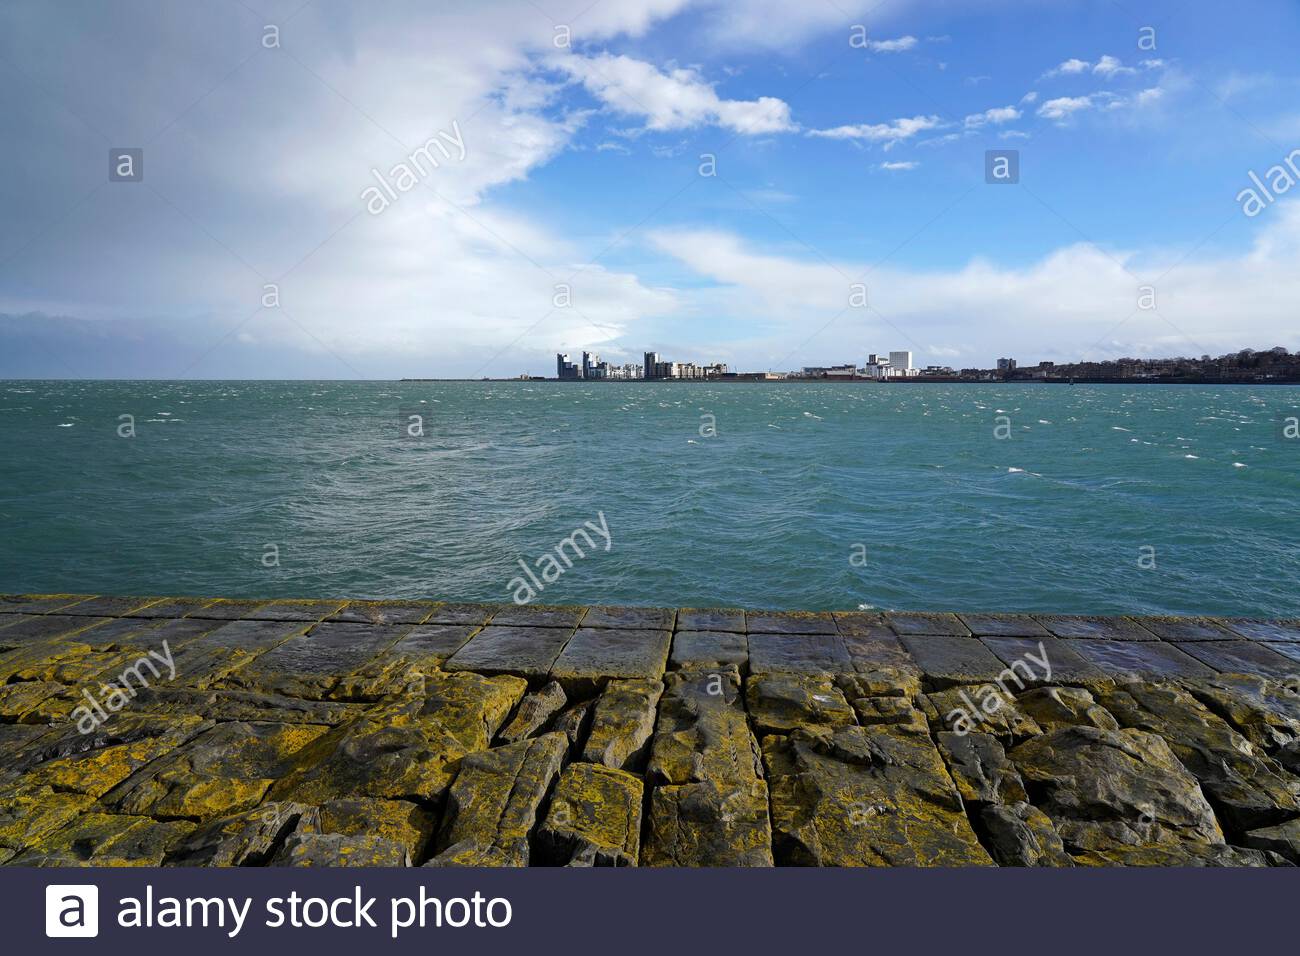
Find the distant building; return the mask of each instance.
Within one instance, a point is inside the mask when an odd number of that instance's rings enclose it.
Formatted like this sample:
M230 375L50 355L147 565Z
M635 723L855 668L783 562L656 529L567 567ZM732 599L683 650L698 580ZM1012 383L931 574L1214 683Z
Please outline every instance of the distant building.
M583 377L581 367L571 362L568 354L564 353L557 353L557 378L561 380L577 380Z
M657 370L660 363L660 356L658 352L649 351L644 353L643 360L644 377L647 379L653 379L658 377Z
M912 374L913 368L913 356L911 351L891 351L889 354L889 365L894 376L908 376Z
M1017 361L1013 358L1000 358L997 362L997 371L1007 373L1015 371L1017 367Z

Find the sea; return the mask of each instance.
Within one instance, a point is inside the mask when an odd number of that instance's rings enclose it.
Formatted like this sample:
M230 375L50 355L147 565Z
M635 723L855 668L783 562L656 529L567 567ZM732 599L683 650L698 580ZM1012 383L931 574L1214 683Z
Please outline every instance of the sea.
M809 609L864 609L1300 616L1300 440L1288 437L1286 418L1300 414L1300 387L1157 385L228 381L0 381L0 591L247 597L429 598L462 601Z

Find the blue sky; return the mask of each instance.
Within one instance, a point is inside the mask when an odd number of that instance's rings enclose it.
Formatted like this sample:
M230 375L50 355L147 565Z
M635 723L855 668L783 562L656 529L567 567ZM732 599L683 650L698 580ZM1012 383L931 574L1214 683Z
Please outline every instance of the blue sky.
M555 352L593 349L618 362L647 351L752 369L862 361L868 352L910 347L919 363L987 366L1003 354L1026 362L1300 346L1300 208L1284 190L1300 157L1300 7L1286 0L1263 0L1238 9L1198 0L1122 4L1113 0L806 0L513 0L364 7L327 0L226 0L209 3L6 3L0 15L0 376L291 377L505 376L551 371ZM108 183L108 151L116 147L144 148L144 183ZM1021 183L986 184L985 151L1019 150ZM431 139L444 145L411 181L399 190L394 167ZM1252 216L1242 209L1252 170L1274 189ZM867 308L848 306L852 284L868 287ZM384 209L366 202L370 187L386 188ZM1156 309L1139 308L1142 287L1152 287Z

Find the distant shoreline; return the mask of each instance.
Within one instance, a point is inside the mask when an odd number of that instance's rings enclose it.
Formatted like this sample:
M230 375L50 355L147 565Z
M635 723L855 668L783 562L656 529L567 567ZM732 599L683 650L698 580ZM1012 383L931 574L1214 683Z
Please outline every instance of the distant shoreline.
M735 378L686 379L592 379L514 378L401 378L399 383L430 383L443 382L543 384L654 385L716 384L735 385L799 385L822 384L851 385L913 385L936 384L1009 385L1087 385L1110 384L1133 385L1238 385L1254 386L1265 385L1300 386L1300 378L1246 380L1238 379L1184 378L1150 379L1140 378L1012 379L981 379L954 377L919 377L880 379L793 378L768 380Z

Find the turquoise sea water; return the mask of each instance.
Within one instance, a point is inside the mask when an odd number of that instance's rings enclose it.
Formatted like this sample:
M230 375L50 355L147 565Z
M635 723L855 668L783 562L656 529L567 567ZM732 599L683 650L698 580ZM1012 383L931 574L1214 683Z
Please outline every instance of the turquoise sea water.
M738 606L1298 615L1300 611L1300 442L1286 441L1280 423L1300 405L1300 389L1243 387L565 383L136 382L0 382L0 590L244 596L437 597L509 601L521 558L531 567L586 521L609 528L609 551L600 537L536 597L539 602ZM424 438L403 437L407 414L423 415ZM123 415L135 416L135 438L118 437Z

